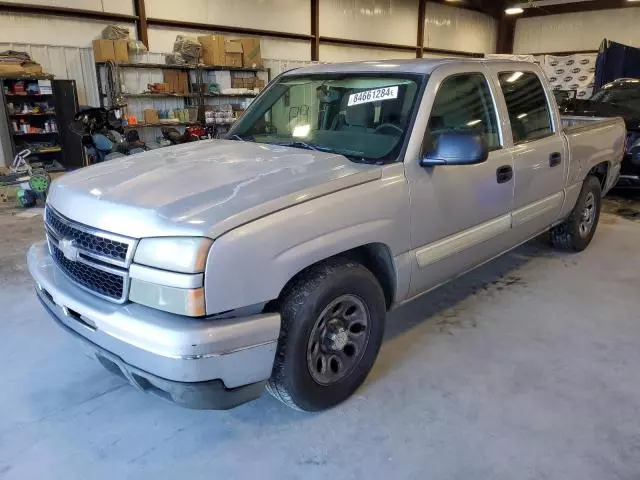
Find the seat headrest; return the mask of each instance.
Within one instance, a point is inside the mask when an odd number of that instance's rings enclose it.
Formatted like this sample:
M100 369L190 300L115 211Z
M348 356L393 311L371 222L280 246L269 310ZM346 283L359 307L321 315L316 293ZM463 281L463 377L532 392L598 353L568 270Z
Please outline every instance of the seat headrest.
M345 119L346 124L351 126L368 127L370 122L373 118L373 105L370 103L361 104L349 107L346 108Z

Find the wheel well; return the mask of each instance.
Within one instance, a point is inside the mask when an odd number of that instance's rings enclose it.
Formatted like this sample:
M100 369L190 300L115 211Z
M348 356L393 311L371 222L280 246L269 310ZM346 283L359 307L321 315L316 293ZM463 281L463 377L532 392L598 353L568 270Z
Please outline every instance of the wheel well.
M306 272L309 269L330 259L341 258L359 263L372 272L382 287L387 308L390 307L395 297L396 274L390 250L386 245L379 243L368 244L345 251L328 258L315 263L298 272L294 277L289 280L282 290L280 296L295 279ZM263 311L276 311L279 303L279 298L266 303Z
M603 189L605 188L608 176L609 169L610 167L609 162L603 162L593 167L589 172L589 175L592 175L598 178Z
M373 243L358 247L338 255L338 257L345 257L358 262L373 273L382 287L385 297L386 306L389 308L395 296L396 274L390 250L386 245L379 243Z

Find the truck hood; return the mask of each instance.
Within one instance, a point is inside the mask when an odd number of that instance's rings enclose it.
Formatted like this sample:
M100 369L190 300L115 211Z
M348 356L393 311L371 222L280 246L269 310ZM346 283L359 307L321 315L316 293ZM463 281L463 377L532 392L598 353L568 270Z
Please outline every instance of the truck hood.
M48 204L70 219L103 230L135 238L179 235L216 237L238 226L265 215L326 194L378 179L381 175L381 167L354 163L341 155L272 145L226 140L209 140L169 147L112 160L65 175L54 182L49 193Z

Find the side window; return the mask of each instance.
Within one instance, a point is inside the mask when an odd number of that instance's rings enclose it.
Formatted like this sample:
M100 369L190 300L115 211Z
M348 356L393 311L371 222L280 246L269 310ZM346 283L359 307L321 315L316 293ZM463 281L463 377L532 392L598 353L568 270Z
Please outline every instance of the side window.
M515 71L517 72L500 72L499 77L500 85L505 98L510 120L514 144L545 137L553 134L551 115L544 89L536 73Z
M443 81L436 95L428 125L426 151L434 150L439 134L450 131L456 131L465 130L476 131L485 135L490 150L501 148L498 122L495 108L485 75L478 73L452 75Z

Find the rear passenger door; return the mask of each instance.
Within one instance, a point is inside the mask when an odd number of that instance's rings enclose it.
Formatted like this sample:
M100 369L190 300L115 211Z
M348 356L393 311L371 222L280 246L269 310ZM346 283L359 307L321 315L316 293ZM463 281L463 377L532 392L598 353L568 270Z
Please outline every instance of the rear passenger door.
M535 69L525 70L520 65L518 69L495 68L496 79L503 94L512 140L512 144L509 149L513 157L515 188L512 222L516 237L524 239L541 231L552 224L559 217L564 199L564 173L568 159L566 158L564 141L560 135L561 127L551 100Z
M428 167L421 167L418 159L405 159L405 170L411 196L411 237L414 259L411 282L411 294L417 294L435 286L496 255L505 249L503 235L511 229L510 216L513 198L512 161L510 152L503 148L502 137L495 99L499 93L489 80L484 65L475 64L476 70L469 72L469 64L441 66L431 76L424 101L428 117L424 134L421 155L434 150L442 132L471 131L485 136L490 152L487 161L472 165L440 165Z

